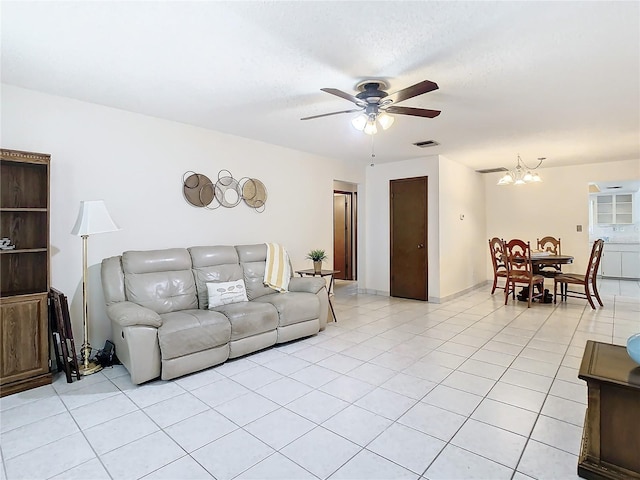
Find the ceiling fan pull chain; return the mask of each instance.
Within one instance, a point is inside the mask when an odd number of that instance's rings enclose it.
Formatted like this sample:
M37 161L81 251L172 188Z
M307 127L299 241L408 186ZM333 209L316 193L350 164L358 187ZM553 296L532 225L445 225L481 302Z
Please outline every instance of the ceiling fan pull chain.
M371 140L371 158L373 159L375 158L374 143L374 135L372 135L370 136Z

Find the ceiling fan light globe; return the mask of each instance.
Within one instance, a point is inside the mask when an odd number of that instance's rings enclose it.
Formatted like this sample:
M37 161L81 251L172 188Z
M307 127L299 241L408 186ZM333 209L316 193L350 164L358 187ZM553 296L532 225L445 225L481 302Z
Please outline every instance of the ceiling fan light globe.
M540 176L536 173L535 172L532 176L532 182L542 182L542 180Z
M367 115L363 113L357 116L351 120L352 126L356 129L360 131L363 131L367 124L368 120L368 119Z
M369 135L373 135L377 133L377 128L375 122L374 122L368 121L370 122L367 122L364 128L364 133Z
M522 178L519 178L515 180L514 185L522 185L526 183Z
M377 118L378 122L383 129L384 130L386 130L394 124L395 118L391 115L390 115L385 112L380 113Z
M526 183L533 181L533 176L530 171L528 171L524 174L523 179L523 181Z

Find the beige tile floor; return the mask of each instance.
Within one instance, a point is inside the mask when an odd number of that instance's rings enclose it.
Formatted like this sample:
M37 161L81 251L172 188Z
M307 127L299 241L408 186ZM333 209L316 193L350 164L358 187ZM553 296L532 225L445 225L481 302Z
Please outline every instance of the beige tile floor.
M637 282L601 281L600 288L606 307L592 312L585 301L574 299L559 305L535 304L530 310L521 301L504 306L502 293L490 296L486 287L440 305L357 293L354 283L337 282L334 300L338 321L316 336L282 345L173 381L133 386L124 367L114 367L69 385L60 374L51 385L3 398L0 402L0 448L2 455L1 479L258 479L480 479L576 478L577 458L586 403L586 387L577 374L585 342L590 339L623 344L631 334L640 332L640 286Z

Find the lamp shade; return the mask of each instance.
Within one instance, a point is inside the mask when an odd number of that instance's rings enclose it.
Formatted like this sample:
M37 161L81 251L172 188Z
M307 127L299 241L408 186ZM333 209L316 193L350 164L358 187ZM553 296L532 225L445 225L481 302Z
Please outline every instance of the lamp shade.
M90 201L81 201L80 208L76 222L71 232L73 235L82 236L116 231L120 230L111 217L103 200L92 200Z

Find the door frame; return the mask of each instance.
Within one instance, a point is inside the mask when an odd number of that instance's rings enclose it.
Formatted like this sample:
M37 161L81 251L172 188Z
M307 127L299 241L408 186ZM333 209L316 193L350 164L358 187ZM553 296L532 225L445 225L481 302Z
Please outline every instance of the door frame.
M352 191L334 188L332 195L332 201L336 193L337 194L351 195L351 213L350 217L351 221L351 253L350 257L351 267L351 280L356 281L358 277L358 272L357 268L358 262L358 250L357 246L358 242L358 227L357 214L358 194L356 190ZM332 209L333 227L333 237L335 240L335 216ZM335 246L332 250L335 258Z

